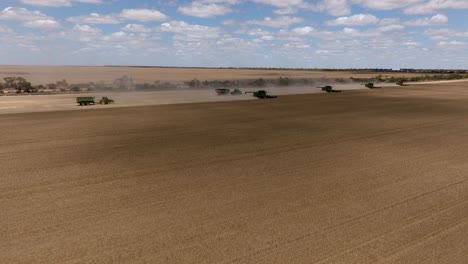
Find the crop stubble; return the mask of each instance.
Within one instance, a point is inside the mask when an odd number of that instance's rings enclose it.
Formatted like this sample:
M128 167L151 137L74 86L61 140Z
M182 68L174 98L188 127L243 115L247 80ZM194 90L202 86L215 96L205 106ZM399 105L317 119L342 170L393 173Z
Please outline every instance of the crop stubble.
M465 84L436 85L356 91L339 94L322 94L281 97L275 100L266 100L139 107L1 115L0 157L2 161L0 193L0 263L377 263L467 263L468 201L467 125L468 97Z

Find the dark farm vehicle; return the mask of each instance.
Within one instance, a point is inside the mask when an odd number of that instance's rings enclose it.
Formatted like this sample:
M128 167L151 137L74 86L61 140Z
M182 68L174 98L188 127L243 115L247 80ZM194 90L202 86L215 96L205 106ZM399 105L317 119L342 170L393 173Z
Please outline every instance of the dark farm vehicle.
M114 103L114 100L110 99L107 97L103 97L97 102L95 101L95 97L93 96L94 97L88 96L90 97L78 97L77 96L76 101L80 106L93 105L94 105L98 103L103 105L106 104L110 104Z
M97 103L94 101L95 97L78 97L77 96L76 101L80 106L87 105L93 105Z
M98 102L102 105L107 104L113 104L114 102L114 100L110 99L107 97L102 97L100 101Z
M230 89L224 88L217 88L219 89L215 89L215 92L218 93L216 94L220 96L225 95L229 95Z
M375 83L370 83L372 82L364 84L365 86L366 87L371 89L380 88L382 87L378 87L373 84Z
M328 85L326 86L320 87L316 87L321 89L321 90L326 92L329 93L341 92L341 90L333 90L333 87Z
M267 95L267 92L264 90L257 90L259 91L251 92L245 92L245 94L250 93L252 93L254 97L256 97L260 99L268 99L277 98L277 96L275 96Z

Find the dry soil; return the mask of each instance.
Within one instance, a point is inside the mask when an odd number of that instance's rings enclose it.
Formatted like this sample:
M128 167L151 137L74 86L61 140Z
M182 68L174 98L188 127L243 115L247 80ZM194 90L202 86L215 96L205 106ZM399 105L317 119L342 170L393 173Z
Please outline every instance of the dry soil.
M468 263L468 100L468 83L448 84L352 91L340 93L282 96L277 99L96 109L85 111L58 111L0 115L0 152L1 168L0 183L0 263L359 263Z

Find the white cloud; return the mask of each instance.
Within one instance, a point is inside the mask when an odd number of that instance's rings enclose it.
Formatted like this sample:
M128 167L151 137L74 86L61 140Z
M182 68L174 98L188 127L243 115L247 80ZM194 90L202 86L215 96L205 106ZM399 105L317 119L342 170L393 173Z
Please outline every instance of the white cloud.
M134 32L138 32L147 33L152 31L152 30L148 28L143 25L139 24L127 24L126 26L122 28L122 30L127 31Z
M378 28L378 31L385 32L397 31L401 31L405 29L405 26L401 25L385 25L387 26L382 26Z
M442 40L444 40L452 38L464 38L468 37L468 31L459 31L451 29L446 28L444 29L430 29L425 31L424 34L427 35L431 36L431 39Z
M429 18L429 17L419 19L407 22L405 24L412 26L427 26L440 25L444 25L448 23L448 19L447 16L441 14L437 14Z
M98 24L117 24L121 23L117 16L115 15L101 15L97 13L92 13L90 14L85 16L81 16L71 17L67 19L68 22L77 23Z
M52 18L38 11L29 11L29 10L25 8L11 7L7 7L0 12L0 19L5 20L27 21L40 20L45 20L52 19Z
M346 34L355 34L359 33L359 30L352 28L344 28L342 32Z
M415 41L407 41L402 44L406 46L413 47L422 46L422 43Z
M304 4L304 1L302 0L252 0L252 2L263 4L270 5L281 8L287 8L293 6L299 6Z
M210 3L214 3L227 4L234 5L242 3L242 1L240 0L198 0L195 2L205 3L209 4Z
M205 4L200 2L195 1L191 5L177 8L179 12L185 15L197 17L206 18L223 15L233 12L233 10L230 6L214 3Z
M348 0L323 0L317 4L316 5L309 8L309 9L320 12L326 12L334 16L340 16L349 15L351 12L351 8L349 4Z
M340 17L332 21L330 21L326 22L327 25L332 26L358 26L371 25L379 23L379 19L376 17L372 15L368 14L358 14L353 16L345 17Z
M399 9L415 4L422 2L426 0L351 0L353 4L358 4L363 6L366 8L377 10L390 10Z
M273 11L275 14L280 15L284 15L293 14L298 12L298 8L294 7L287 7L279 9Z
M258 25L276 28L285 28L290 26L291 25L303 22L303 19L298 17L282 16L281 17L273 18L267 17L262 20L255 20L247 21L247 24L254 25Z
M156 10L144 9L125 9L120 13L120 17L130 20L134 20L142 22L163 21L167 19L166 15Z
M452 46L450 47L459 46L465 46L467 43L459 41L442 41L436 44L439 46L449 47Z
M385 18L380 20L379 25L385 26L386 25L396 25L401 23L399 18Z
M73 30L79 32L87 34L100 34L102 31L100 29L91 27L87 25L83 25L79 24L73 27Z
M316 31L315 30L315 29L311 27L307 26L305 27L301 27L295 28L291 31L299 35L308 35Z
M462 9L468 9L468 1L464 0L430 0L430 1L409 7L403 11L407 14L431 14L436 13L440 10L447 9L453 9L457 10Z
M212 27L199 25L195 25L189 24L183 21L172 21L161 24L160 29L161 32L172 33L180 34L185 36L184 40L193 39L205 39L203 38L209 39L221 37L222 33L220 29L216 27Z
M113 14L103 15L96 13L92 13L85 16L81 16L71 17L66 20L69 22L76 23L99 24L120 24L124 20L134 20L144 22L162 21L167 19L167 16L160 12L156 10L142 9L125 9L119 14Z
M35 6L39 6L58 7L69 7L73 5L75 3L81 3L100 4L104 2L101 0L21 0L22 3Z
M296 12L300 9L306 9L311 8L311 5L306 2L307 1L301 0L249 0L255 3L274 6L275 7L279 9L274 10L274 13L280 15L284 15L298 13Z
M24 27L41 29L48 30L52 29L56 29L60 27L59 23L53 20L46 19L44 20L36 20L26 21L23 23L22 24Z
M7 20L24 21L21 25L25 27L32 28L47 30L56 29L60 27L60 24L52 18L38 11L30 11L24 8L8 7L0 12L0 20Z

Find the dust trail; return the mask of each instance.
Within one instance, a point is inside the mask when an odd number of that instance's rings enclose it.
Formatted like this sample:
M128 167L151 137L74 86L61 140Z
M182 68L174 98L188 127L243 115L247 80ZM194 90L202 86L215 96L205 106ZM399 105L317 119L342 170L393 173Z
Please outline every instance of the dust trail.
M0 114L27 112L58 111L61 110L76 110L119 107L172 104L189 103L214 102L225 101L250 100L257 99L250 94L245 94L246 91L266 90L268 94L281 96L282 95L307 94L325 93L315 86L325 85L318 83L314 85L304 86L280 86L239 88L243 95L232 95L218 96L214 89L192 89L180 90L152 91L138 92L134 91L124 92L97 92L81 94L34 95L14 96L0 96ZM101 97L106 96L116 101L114 105L105 105L77 106L76 99L77 96L94 96L97 103ZM344 91L348 90L367 89L362 84L332 84L333 88ZM377 84L381 87L386 86L396 86L391 84Z

